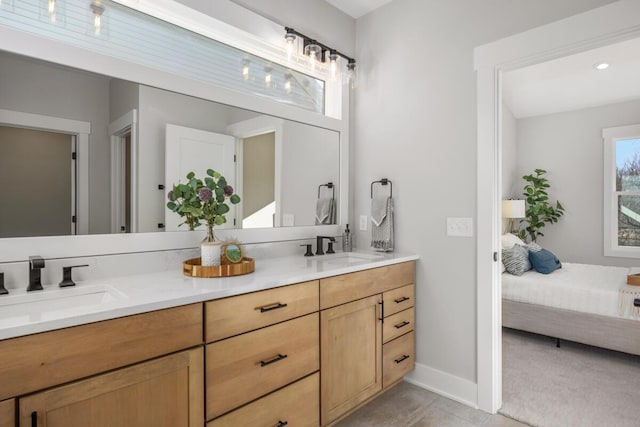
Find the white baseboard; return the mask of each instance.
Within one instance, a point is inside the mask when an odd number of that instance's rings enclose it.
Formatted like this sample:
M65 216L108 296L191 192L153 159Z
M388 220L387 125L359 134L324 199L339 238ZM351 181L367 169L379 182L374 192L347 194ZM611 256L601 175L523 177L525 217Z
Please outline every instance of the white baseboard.
M478 410L477 401L477 384L470 381L439 370L427 366L422 364L416 363L415 370L406 376L405 380L410 383L461 403Z

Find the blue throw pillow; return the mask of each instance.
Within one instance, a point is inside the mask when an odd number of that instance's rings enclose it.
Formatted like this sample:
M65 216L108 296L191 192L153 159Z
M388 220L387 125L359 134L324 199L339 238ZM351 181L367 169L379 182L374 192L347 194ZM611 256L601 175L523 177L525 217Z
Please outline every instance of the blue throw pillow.
M562 267L561 263L557 257L552 253L546 249L542 249L536 252L532 251L529 252L529 260L533 268L539 273L548 274Z

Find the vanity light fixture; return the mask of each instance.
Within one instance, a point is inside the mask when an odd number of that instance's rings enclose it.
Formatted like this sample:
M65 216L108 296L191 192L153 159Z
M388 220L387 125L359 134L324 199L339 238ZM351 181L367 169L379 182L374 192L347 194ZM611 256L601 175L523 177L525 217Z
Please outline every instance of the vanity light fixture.
M265 66L265 87L269 88L271 87L272 77L272 68L267 66L266 68Z
M604 70L608 68L609 68L610 64L606 62L602 61L597 63L592 66L597 70Z
M308 56L311 68L314 69L318 61L323 62L330 61L331 80L336 80L339 73L338 60L340 56L347 61L347 80L351 87L355 87L356 67L356 60L303 34L290 27L285 27L285 38L287 45L287 55L289 59L293 53L294 42L298 36L302 39L304 48L303 54Z
M250 62L248 59L244 59L246 60L243 60L242 73L243 80L247 81L249 78L249 72Z
M102 14L103 14L105 9L104 8L100 3L99 1L94 1L90 6L94 16L94 25L95 35L98 36L100 35L101 27L102 26L101 21Z

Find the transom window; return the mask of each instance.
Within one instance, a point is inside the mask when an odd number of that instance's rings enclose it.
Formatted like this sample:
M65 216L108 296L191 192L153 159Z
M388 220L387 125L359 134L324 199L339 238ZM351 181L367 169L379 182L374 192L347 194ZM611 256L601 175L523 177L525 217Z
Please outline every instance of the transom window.
M606 256L640 257L640 125L627 126L603 129L605 161L604 168L605 175L604 192L604 252Z

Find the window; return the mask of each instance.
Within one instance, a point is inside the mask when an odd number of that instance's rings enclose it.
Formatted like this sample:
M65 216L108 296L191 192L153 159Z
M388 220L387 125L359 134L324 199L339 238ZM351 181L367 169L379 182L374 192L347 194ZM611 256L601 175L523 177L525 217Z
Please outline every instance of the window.
M604 256L635 257L640 258L640 125L627 126L603 129L604 153Z

